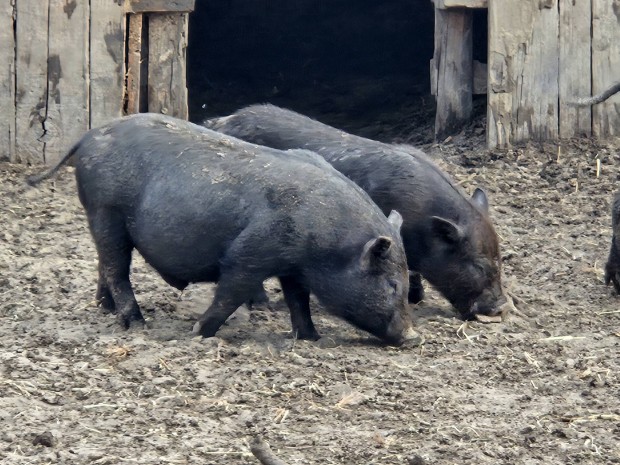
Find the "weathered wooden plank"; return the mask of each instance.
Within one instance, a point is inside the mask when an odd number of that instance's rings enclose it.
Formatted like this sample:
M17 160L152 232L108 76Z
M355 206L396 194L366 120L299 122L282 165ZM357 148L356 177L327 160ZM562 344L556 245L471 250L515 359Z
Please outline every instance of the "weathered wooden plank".
M122 115L124 94L125 74L125 15L121 0L91 0L90 15L91 40L89 49L90 67L90 127L96 127Z
M161 113L185 119L188 117L186 77L186 57L188 18L188 14L149 14L149 54L148 77L148 111Z
M488 0L433 0L435 7L439 9L458 8L488 8Z
M486 94L488 85L487 78L487 64L474 60L473 63L473 85L472 90L473 94L478 95ZM430 73L431 78L430 82L431 86L431 95L436 96L437 75L437 71L433 58L430 61Z
M87 76L88 70L89 9L87 2L74 2L68 3L64 0L50 0L49 17L48 60L47 83L48 87L47 114L45 122L46 137L45 156L45 164L55 164L89 127L88 86Z
M570 104L578 97L590 95L591 89L590 36L591 20L591 0L581 0L577 2L570 0L559 0L560 13L559 44L560 58L559 73L559 97L560 107L559 130L560 137L565 138L583 135L591 136L591 109L587 107L580 108Z
M141 111L140 105L141 99L140 93L141 89L142 52L143 14L131 14L129 18L129 29L127 35L128 39L127 76L127 100L126 113L130 114L137 113Z
M47 114L47 64L48 18L48 0L19 0L16 4L17 17L16 28L16 35L18 39L16 43L16 130L15 161L29 163L44 163L45 157L45 121Z
M436 69L432 74L436 77L435 87L437 104L435 126L435 135L438 140L459 130L465 122L470 120L472 109L473 70L472 38L473 22L472 12L468 10L445 10L435 9L435 48L432 62Z
M488 68L486 63L482 63L474 59L473 64L473 93L477 95L486 94L488 85L487 80L487 72Z
M523 0L516 2L509 0L493 0L489 6L489 82L488 93L487 142L490 147L503 146L530 139L550 140L558 138L558 118L559 14L555 0Z
M13 160L15 157L15 43L13 31L15 16L15 3L5 0L0 6L0 118L0 160Z
M598 94L602 92L620 79L620 5L618 1L602 0L592 0L592 95ZM620 94L616 94L605 101L592 107L593 134L600 137L620 136Z
M186 13L194 11L195 0L127 0L125 4L126 11L129 13Z

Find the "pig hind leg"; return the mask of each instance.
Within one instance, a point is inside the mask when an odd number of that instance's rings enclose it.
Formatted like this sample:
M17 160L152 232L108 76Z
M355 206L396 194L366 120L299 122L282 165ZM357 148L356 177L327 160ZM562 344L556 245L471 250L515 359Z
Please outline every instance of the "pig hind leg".
M96 294L96 301L106 310L111 312L115 312L116 308L114 300L104 277L100 259L99 266L99 273L97 289Z
M291 321L293 332L296 338L310 340L317 340L321 337L315 328L311 318L309 302L310 293L299 281L296 277L288 276L279 277L285 300L290 310Z
M213 301L207 310L200 316L193 329L194 333L202 335L204 337L212 337L225 322L230 315L239 307L250 300L256 292L262 281L255 283L256 278L252 278L249 273L237 268L230 268L222 270L220 276Z
M409 283L408 302L416 304L422 301L424 297L424 289L421 280L421 276L419 273L410 271L409 274Z
M118 313L119 322L127 329L133 321L143 321L143 317L140 311L129 280L129 275L133 243L125 227L124 220L121 214L112 210L102 209L89 213L88 218L91 231L96 245L99 258L99 282L96 296L104 308Z

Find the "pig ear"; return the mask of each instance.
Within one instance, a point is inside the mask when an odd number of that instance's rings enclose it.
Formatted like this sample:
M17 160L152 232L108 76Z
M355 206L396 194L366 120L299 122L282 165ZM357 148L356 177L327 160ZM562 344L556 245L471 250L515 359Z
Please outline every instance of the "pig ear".
M403 221L403 219L399 212L395 211L397 210L392 210L389 215L388 218L388 222L398 231L400 231Z
M392 244L392 239L385 236L379 236L379 237L369 240L364 246L362 254L362 262L369 264L375 263L378 260L382 260L387 258Z
M488 213L489 209L488 199L485 192L481 188L476 188L472 196L472 201L479 209L485 213Z
M462 239L464 235L461 228L456 224L447 219L435 216L431 217L432 223L432 230L433 236L439 238L448 243L452 244L456 244Z

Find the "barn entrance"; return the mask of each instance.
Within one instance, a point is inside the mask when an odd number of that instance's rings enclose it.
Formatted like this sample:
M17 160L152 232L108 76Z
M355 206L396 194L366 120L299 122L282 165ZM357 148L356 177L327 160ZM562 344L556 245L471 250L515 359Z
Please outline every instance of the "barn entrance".
M434 6L429 0L394 0L383 2L371 0L336 0L329 2L317 2L312 0L264 1L227 0L221 2L199 1L189 19L189 40L187 54L187 79L190 121L199 122L211 116L228 114L245 105L268 102L298 111L353 133L382 140L401 140L413 143L432 141L435 103L431 91L429 65L434 49ZM477 27L486 45L486 10L482 29ZM417 128L414 141L407 137L412 127ZM476 51L486 59L486 50L475 46Z

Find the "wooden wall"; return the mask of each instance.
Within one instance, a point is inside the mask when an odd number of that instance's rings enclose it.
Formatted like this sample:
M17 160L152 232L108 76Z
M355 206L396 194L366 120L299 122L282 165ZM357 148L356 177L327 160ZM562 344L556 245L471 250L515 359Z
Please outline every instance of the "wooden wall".
M128 112L155 111L187 118L187 91L185 83L185 50L187 43L187 13L193 9L194 0L3 0L0 4L0 159L29 163L55 163L84 131ZM592 107L576 107L570 102L601 92L620 79L620 0L488 0L489 26L487 137L489 147L504 146L531 139L545 140L579 136L620 137L620 94ZM470 58L463 52L447 61L437 60L434 68L438 102L447 77L458 76L460 67L472 76ZM459 35L454 27L444 34L453 43L446 45L437 36L436 49L447 52L460 49L453 44L469 45L468 28L464 27ZM487 6L487 0L435 0L436 8L460 10ZM438 105L438 116L456 114L454 104L469 106L473 85L468 84L458 99Z
M602 138L620 135L620 94L613 97L606 102L592 107L577 107L571 104L578 98L600 93L620 79L620 3L616 0L489 0L488 118L487 123L488 146L501 147L529 139L544 140L591 135Z
M51 164L58 160L72 144L89 128L121 115L124 68L124 39L125 17L121 2L114 0L69 1L63 0L13 0L2 5L0 12L0 53L3 63L0 73L1 104L0 124L3 128L0 140L1 147L9 147L8 151L0 152L0 156L16 162Z
M62 157L69 147L87 130L127 113L138 111L157 111L187 118L187 91L185 87L185 50L187 43L187 13L193 9L194 0L25 0L1 0L0 6L0 158L16 162L53 164ZM154 48L153 59L143 76L134 73L132 83L149 90L149 103L143 108L129 108L127 100L126 28L130 18L142 20L143 15L152 21L152 37L138 53L138 64L143 59L148 60L148 46Z
M15 95L15 44L13 27L15 11L13 1L7 1L5 0L0 3L0 159L14 158L15 154L15 113L14 109Z

